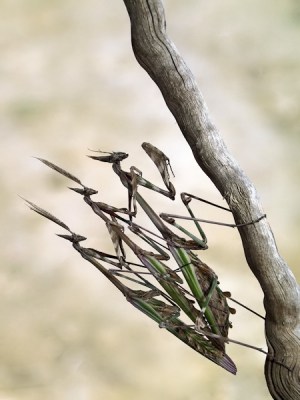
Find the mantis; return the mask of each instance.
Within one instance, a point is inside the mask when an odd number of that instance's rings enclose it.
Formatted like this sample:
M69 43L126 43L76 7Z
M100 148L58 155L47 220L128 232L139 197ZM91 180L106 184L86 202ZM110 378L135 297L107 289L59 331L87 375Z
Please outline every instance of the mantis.
M112 164L112 168L128 192L128 208L119 208L91 199L98 191L84 185L78 178L47 160L39 159L44 164L71 180L77 183L80 187L70 189L82 196L84 201L101 220L105 223L114 247L115 255L108 254L92 248L80 245L86 238L73 232L66 224L48 212L29 201L25 200L28 206L34 211L68 231L67 235L57 235L71 242L75 250L87 261L96 267L116 288L122 292L128 302L196 351L231 373L236 374L237 368L225 350L225 344L232 340L228 338L228 332L231 325L229 319L234 310L228 306L227 299L231 294L220 289L217 274L201 260L194 251L207 249L207 239L199 222L206 221L195 218L189 204L193 199L204 200L187 193L182 193L181 198L197 228L200 238L192 234L176 223L175 219L181 216L163 213L159 215L155 212L138 191L139 186L145 187L171 199L175 198L176 192L169 175L170 161L164 153L149 143L143 143L142 147L157 167L167 190L160 188L144 178L141 171L135 167L131 167L129 171L124 171L120 163L129 156L122 152L106 153L109 155L88 156L94 160ZM132 220L137 217L138 207L142 208L157 230L158 234L149 231ZM124 245L128 246L136 256L140 263L127 261ZM131 234L135 235L152 247L151 251L142 248L132 239ZM134 290L124 284L123 280L140 284L145 290ZM172 255L177 264L177 268L173 269L166 264ZM168 224L184 233L188 238L181 237L167 226ZM159 288L144 277L149 274L158 282ZM181 314L185 314L192 323L188 324L180 319ZM113 265L113 269L104 268L103 263ZM228 211L225 207L217 206Z

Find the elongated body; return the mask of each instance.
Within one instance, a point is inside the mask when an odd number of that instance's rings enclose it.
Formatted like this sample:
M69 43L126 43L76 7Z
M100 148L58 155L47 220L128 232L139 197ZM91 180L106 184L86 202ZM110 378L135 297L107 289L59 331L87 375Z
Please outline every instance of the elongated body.
M234 374L236 373L236 366L224 350L230 324L229 319L230 310L227 304L226 297L219 287L217 277L213 270L201 261L194 251L207 249L207 239L199 224L197 226L201 240L176 224L175 220L165 215L159 217L138 191L138 186L143 186L172 199L175 197L175 189L170 180L168 169L170 165L169 159L160 150L148 143L143 143L143 148L155 163L168 190L162 189L142 177L142 172L133 166L128 173L122 170L120 162L129 156L121 151L103 156L91 156L95 160L112 163L114 172L118 175L128 194L128 208L119 208L100 202L93 201L91 197L98 192L83 185L78 178L59 167L45 160L40 159L46 165L77 183L82 188L70 188L75 192L83 196L85 203L89 205L96 215L104 221L113 243L116 255L112 256L95 249L82 247L80 243L84 238L71 232L67 226L49 213L29 202L30 208L69 231L70 235L59 235L70 241L83 258L91 263L109 279L124 295L130 303L189 346L210 360ZM137 204L141 207L161 234L163 245L144 233L144 229L131 220L137 215ZM124 244L129 247L139 260L144 269L137 271L133 270L130 265L135 264L127 262ZM128 226L132 233L138 236L153 247L154 252L142 249L125 231L124 223ZM150 290L145 291L129 289L116 276L137 283ZM166 222L188 235L188 239L180 236L167 227ZM177 264L175 271L165 264L172 255ZM162 289L157 287L144 277L145 273L154 277ZM118 272L106 269L99 261L107 262L115 266ZM181 312L185 313L191 321L191 325L184 323L180 318ZM183 279L188 286L188 291L183 285ZM189 200L185 199L184 203L188 206ZM124 272L132 274L133 278Z

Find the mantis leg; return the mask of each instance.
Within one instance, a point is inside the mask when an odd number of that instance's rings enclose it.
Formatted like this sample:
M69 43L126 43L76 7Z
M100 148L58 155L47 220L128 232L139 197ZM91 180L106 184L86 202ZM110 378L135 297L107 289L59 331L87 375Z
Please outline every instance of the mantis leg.
M264 214L252 221L240 224L231 224L213 221L203 219L195 217L189 205L192 199L192 198L221 209L227 211L231 212L231 210L229 209L208 201L188 193L181 193L181 198L189 213L191 217L182 216L171 214L163 213L159 215L168 222L173 224L175 226L173 219L175 218L194 221L195 224L199 233L202 239L205 244L207 242L205 234L203 230L198 222L201 222L234 228L246 226L254 224L260 222L264 218L266 218L266 214ZM188 234L183 228L178 226L178 228Z

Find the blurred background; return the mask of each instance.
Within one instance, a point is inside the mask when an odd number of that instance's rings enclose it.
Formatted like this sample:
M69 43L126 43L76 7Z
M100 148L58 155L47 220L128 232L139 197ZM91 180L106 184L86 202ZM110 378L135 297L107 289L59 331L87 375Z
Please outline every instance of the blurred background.
M88 149L127 152L130 156L123 165L126 170L133 164L143 171L146 178L162 187L162 182L154 165L141 148L142 142L147 141L164 151L170 159L176 177L172 179L178 193L186 191L220 204L224 203L216 189L199 169L186 143L155 85L137 63L131 51L129 19L123 1L84 0L1 0L0 68L1 202L1 252L0 399L5 400L87 400L164 399L181 400L212 399L270 399L263 376L264 354L231 344L226 348L239 369L236 378L205 359L133 308L103 276L77 254L67 242L54 235L65 231L27 209L18 195L25 197L57 216L78 233L89 238L85 245L109 252L113 250L104 226L77 194L66 188L75 184L47 168L32 156L46 158L76 175L84 184L99 190L97 200L121 207L128 205L126 193L109 164L101 164L87 158ZM298 279L300 200L299 118L300 5L294 0L238 1L165 0L168 33L194 74L207 103L213 120L220 130L229 149L257 188L281 253ZM218 273L221 288L231 292L234 298L263 314L262 294L258 284L246 265L238 233L233 229L216 226L205 226L210 248L199 256ZM237 314L231 318L233 326L229 337L266 349L263 321L237 307ZM141 190L158 212L186 213L178 198L173 202L157 194ZM208 219L230 221L226 213L195 203L196 215Z

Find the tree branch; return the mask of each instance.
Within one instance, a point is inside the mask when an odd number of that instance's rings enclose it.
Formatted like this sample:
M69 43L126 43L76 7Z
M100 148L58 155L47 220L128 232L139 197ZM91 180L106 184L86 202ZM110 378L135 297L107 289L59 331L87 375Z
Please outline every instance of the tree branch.
M240 224L255 220L264 214L257 192L238 164L229 153L222 138L210 118L206 104L191 72L166 33L166 24L163 6L161 0L124 0L130 18L133 50L137 60L159 87L167 105L175 118L199 165L210 178L226 200L232 211L236 223ZM264 304L266 312L265 330L269 353L265 365L265 375L269 390L274 399L293 399L300 398L300 384L299 380L300 364L300 291L294 276L278 252L270 226L265 218L258 223L239 228L246 258L249 266L259 282L264 293Z

